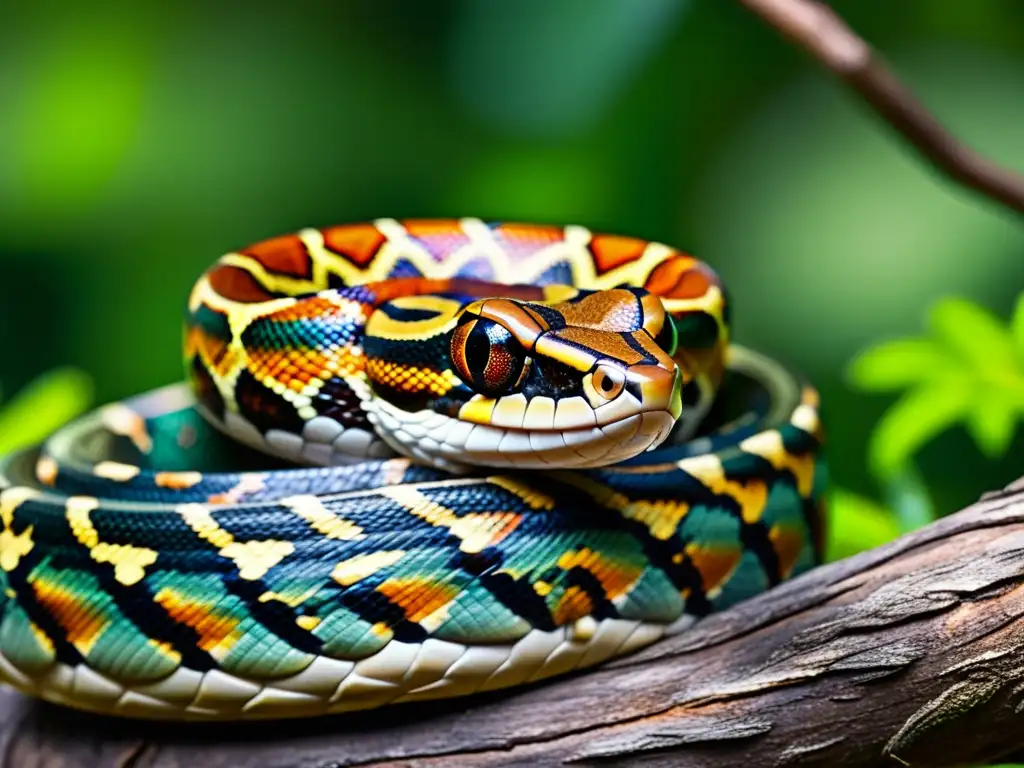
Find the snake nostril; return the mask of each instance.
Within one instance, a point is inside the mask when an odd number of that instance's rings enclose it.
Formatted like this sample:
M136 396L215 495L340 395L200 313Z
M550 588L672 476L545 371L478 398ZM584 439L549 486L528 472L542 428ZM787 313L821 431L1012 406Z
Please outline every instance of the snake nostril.
M681 404L682 374L678 366L670 369L651 365L640 365L630 369L630 376L625 386L627 391L640 401L643 410L664 410L669 412L674 418L678 418L682 409Z

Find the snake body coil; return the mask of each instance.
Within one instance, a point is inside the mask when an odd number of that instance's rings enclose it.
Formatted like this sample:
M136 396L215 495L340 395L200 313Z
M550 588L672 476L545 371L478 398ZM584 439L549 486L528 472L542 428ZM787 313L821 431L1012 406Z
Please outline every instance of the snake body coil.
M316 715L508 687L580 669L632 651L813 566L818 560L824 471L816 392L772 361L729 342L727 302L718 279L706 264L663 245L569 228L464 221L393 221L301 231L226 255L196 283L189 300L184 348L192 389L177 385L107 407L60 430L42 447L8 458L0 475L0 680L50 701L103 713L166 719L234 719Z

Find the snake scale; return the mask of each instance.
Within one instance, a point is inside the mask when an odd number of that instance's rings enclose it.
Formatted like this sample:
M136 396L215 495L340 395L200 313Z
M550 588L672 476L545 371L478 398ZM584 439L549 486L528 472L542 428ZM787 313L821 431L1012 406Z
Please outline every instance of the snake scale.
M602 663L684 629L696 620L812 567L820 560L824 475L817 393L774 361L730 342L728 302L721 281L704 262L665 245L585 229L482 221L384 219L283 235L228 254L201 276L189 296L183 341L189 384L177 384L100 409L60 429L41 446L5 459L0 474L0 679L30 695L84 710L133 717L191 720L312 716L516 686Z

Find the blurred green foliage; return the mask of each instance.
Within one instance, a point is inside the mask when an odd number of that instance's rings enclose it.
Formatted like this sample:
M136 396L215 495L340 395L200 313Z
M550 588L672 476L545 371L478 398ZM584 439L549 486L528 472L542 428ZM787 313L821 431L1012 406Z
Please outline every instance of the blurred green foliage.
M840 488L831 488L827 500L827 506L829 514L825 556L828 561L838 560L885 543L899 536L901 532L896 516L892 510L870 499Z
M924 444L961 421L979 448L989 458L999 458L1007 452L1018 422L1024 418L1024 293L1020 294L1011 324L1005 325L987 309L964 299L948 298L937 302L929 312L930 335L889 341L872 346L855 359L849 371L854 384L865 390L881 392L907 390L885 414L877 425L868 447L872 470L883 480L899 473Z
M935 302L928 312L928 335L879 342L867 348L852 361L847 375L855 387L870 392L902 392L900 398L877 420L867 446L868 462L892 511L888 513L898 531L907 531L930 521L935 515L933 496L918 468L915 456L929 442L961 423L983 456L997 460L1008 452L1018 424L1024 419L1024 293L1020 294L1009 325L981 306L960 298L947 297ZM844 530L842 519L849 505L840 503L832 512L834 523ZM860 511L854 519L868 518ZM862 544L869 547L866 534Z
M453 0L417 5L388 0L166 4L150 0L110 8L45 1L6 8L0 34L0 385L15 393L50 369L74 366L92 379L100 403L179 379L180 314L193 279L222 252L298 227L379 217L475 215L493 219L567 222L669 242L703 256L721 272L733 295L737 341L782 358L820 386L828 428L835 553L851 552L966 504L1022 474L1024 442L1009 429L1006 393L992 381L1000 356L987 312L1006 318L1022 287L1024 232L1016 218L934 175L838 83L737 4L666 0L612 1L496 4ZM1014 0L836 0L832 6L874 44L951 129L1002 164L1024 169L1024 5ZM873 355L930 355L925 346L942 346L961 366L962 393L976 375L996 397L957 396L928 378L890 392L850 386L847 361L881 338L912 337L935 298L953 293L964 298L931 316L929 340ZM4 446L29 439L20 407L0 422ZM873 424L909 411L897 438L872 437ZM54 424L83 402L70 396L63 406L27 410ZM973 312L975 328L962 348L948 330Z
M85 411L92 402L92 384L88 377L80 371L69 367L52 371L37 378L5 404L0 398L0 456L39 443L56 429Z

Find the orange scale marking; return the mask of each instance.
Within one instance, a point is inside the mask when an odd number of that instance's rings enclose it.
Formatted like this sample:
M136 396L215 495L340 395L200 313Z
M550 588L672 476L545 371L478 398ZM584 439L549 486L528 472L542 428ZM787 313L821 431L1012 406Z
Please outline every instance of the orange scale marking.
M187 357L198 355L205 365L219 375L223 376L232 368L236 359L235 355L231 354L228 342L220 338L208 334L198 327L190 327L186 333L185 352Z
M109 624L108 620L97 607L91 605L75 596L58 584L54 584L45 579L40 578L30 583L37 600L62 628L65 632L67 641L83 654L88 654L96 641Z
M407 578L391 578L382 583L375 589L404 611L407 621L420 622L452 601L461 592L460 588L452 584L434 581L429 579Z
M210 270L206 276L212 289L228 300L243 303L257 303L272 300L275 296L261 285L251 273L241 268L229 265L219 265Z
M359 267L365 267L369 264L386 241L386 237L373 224L355 224L332 227L321 231L325 247L329 250L345 258L353 264Z
M523 244L535 243L541 247L564 240L564 234L562 228L551 226L542 226L512 223L505 223L497 226L494 231L503 238Z
M594 235L589 246L594 259L596 269L599 274L603 274L625 264L638 260L643 254L648 246L649 242L635 238L612 235Z
M312 272L312 262L305 245L297 235L291 234L268 239L250 246L240 251L241 254L254 259L267 270L274 273L295 277L310 279Z
M289 386L292 380L301 381L303 386L313 378L327 379L332 375L330 365L332 358L313 350L260 350L254 349L249 351L249 370L257 378L271 377Z
M717 277L707 266L690 256L681 255L662 263L653 270L645 284L646 289L659 296L667 298L688 299L699 298L707 294L711 287L719 284Z
M282 322L328 317L339 313L340 307L334 302L319 296L312 296L303 299L290 306L286 307L264 316L266 320Z
M194 629L199 637L198 645L203 650L212 654L216 652L226 653L242 635L238 631L239 620L219 614L210 603L190 599L175 590L165 587L154 595L154 601L162 607L173 620Z
M470 239L462 229L460 223L456 220L407 220L402 222L408 234L419 241L431 255L440 260L462 247L470 243Z
M594 609L593 601L585 591L577 586L570 586L560 597L552 612L552 618L556 626L568 624L591 614Z
M686 555L700 574L704 592L708 593L721 586L733 572L741 560L742 554L738 549L720 549L691 543L686 546Z
M567 571L574 567L582 567L591 572L600 583L609 599L613 599L626 593L641 575L643 568L635 564L614 560L590 549L586 548L565 553L558 559L558 567Z
M801 528L793 526L775 524L769 531L769 538L778 556L780 572L783 578L788 578L796 564L806 542L805 533Z

